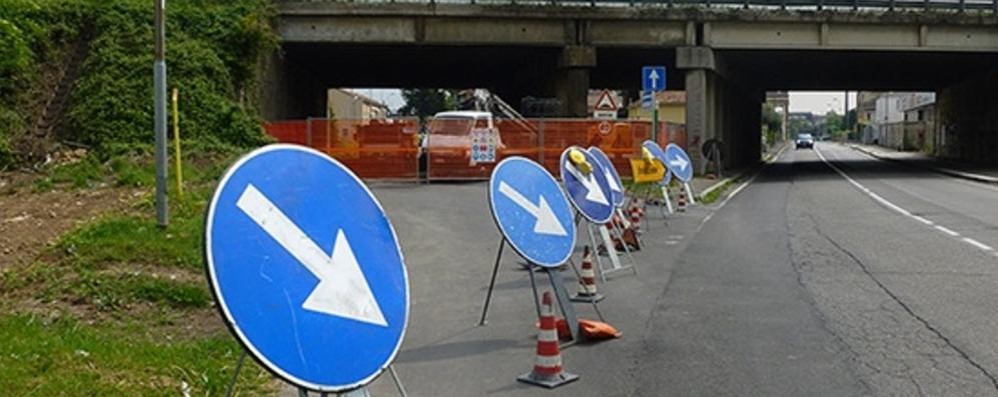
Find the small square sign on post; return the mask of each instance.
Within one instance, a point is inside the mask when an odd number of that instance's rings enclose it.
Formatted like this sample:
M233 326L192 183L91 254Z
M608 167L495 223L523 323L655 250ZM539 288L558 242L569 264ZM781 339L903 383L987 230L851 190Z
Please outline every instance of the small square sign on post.
M664 66L646 66L642 68L642 86L644 91L657 92L665 90L666 86L666 70Z

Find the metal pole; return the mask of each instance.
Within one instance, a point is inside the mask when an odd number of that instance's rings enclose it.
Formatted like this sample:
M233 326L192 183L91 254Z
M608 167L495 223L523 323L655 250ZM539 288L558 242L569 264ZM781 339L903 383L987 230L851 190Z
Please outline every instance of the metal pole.
M659 107L656 94L653 90L651 93L652 99L653 114L652 115L652 140L658 145L659 143L658 139L659 127Z
M165 47L165 0L154 0L155 6L155 47L154 70L154 106L155 160L156 194L155 201L158 226L165 228L168 224L167 179L167 160L166 156L167 126L167 101Z
M179 125L178 92L178 88L173 88L172 93L173 131L174 146L175 154L176 182L176 186L179 197L183 197L183 186L182 159Z
M231 397L234 390L234 387L237 381L245 358L247 354L244 348L237 362L237 365L234 372L233 377L228 386L225 396L227 397Z
M482 326L486 324L486 317L494 287L497 273L505 244L505 236L501 241L497 254L487 294L479 324L477 325Z
M397 374L394 368L394 365L389 365L388 369L389 369L391 375L395 385L399 392L402 397L409 397Z

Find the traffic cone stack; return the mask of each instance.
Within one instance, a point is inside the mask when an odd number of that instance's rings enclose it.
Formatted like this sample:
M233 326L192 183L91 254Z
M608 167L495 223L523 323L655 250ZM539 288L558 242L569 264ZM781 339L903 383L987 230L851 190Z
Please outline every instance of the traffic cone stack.
M577 294L569 299L576 302L598 302L603 300L604 296L598 293L596 282L596 276L593 265L593 258L589 246L585 246L580 271L580 288Z
M577 380L580 376L563 371L556 321L553 311L551 292L546 290L542 296L539 332L537 342L535 364L532 371L517 378L518 381L549 388L554 388Z

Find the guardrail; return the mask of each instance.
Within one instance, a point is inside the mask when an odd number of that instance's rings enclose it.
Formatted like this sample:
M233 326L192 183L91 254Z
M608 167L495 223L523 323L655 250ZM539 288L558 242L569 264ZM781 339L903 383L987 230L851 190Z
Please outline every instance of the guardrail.
M553 0L545 1L523 0L313 0L289 0L280 2L288 3L299 2L333 2L363 4L446 4L539 6L592 7L680 7L777 9L812 10L835 9L905 11L950 11L961 12L972 10L998 12L998 0L603 0L573 1Z

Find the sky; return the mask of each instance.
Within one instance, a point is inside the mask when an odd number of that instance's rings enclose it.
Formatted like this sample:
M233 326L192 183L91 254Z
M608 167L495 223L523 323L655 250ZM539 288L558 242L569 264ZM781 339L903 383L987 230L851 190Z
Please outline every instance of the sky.
M790 112L809 112L817 114L826 114L830 109L839 114L843 114L845 95L845 91L789 91ZM856 91L849 91L849 108L852 109L856 107Z
M844 91L835 92L829 91L790 91L790 112L810 112L818 114L824 114L831 109L842 115L844 104ZM396 111L405 104L399 89L383 89L353 88L354 91L388 105L391 110ZM856 105L856 92L852 90L849 94L849 106L852 110Z

